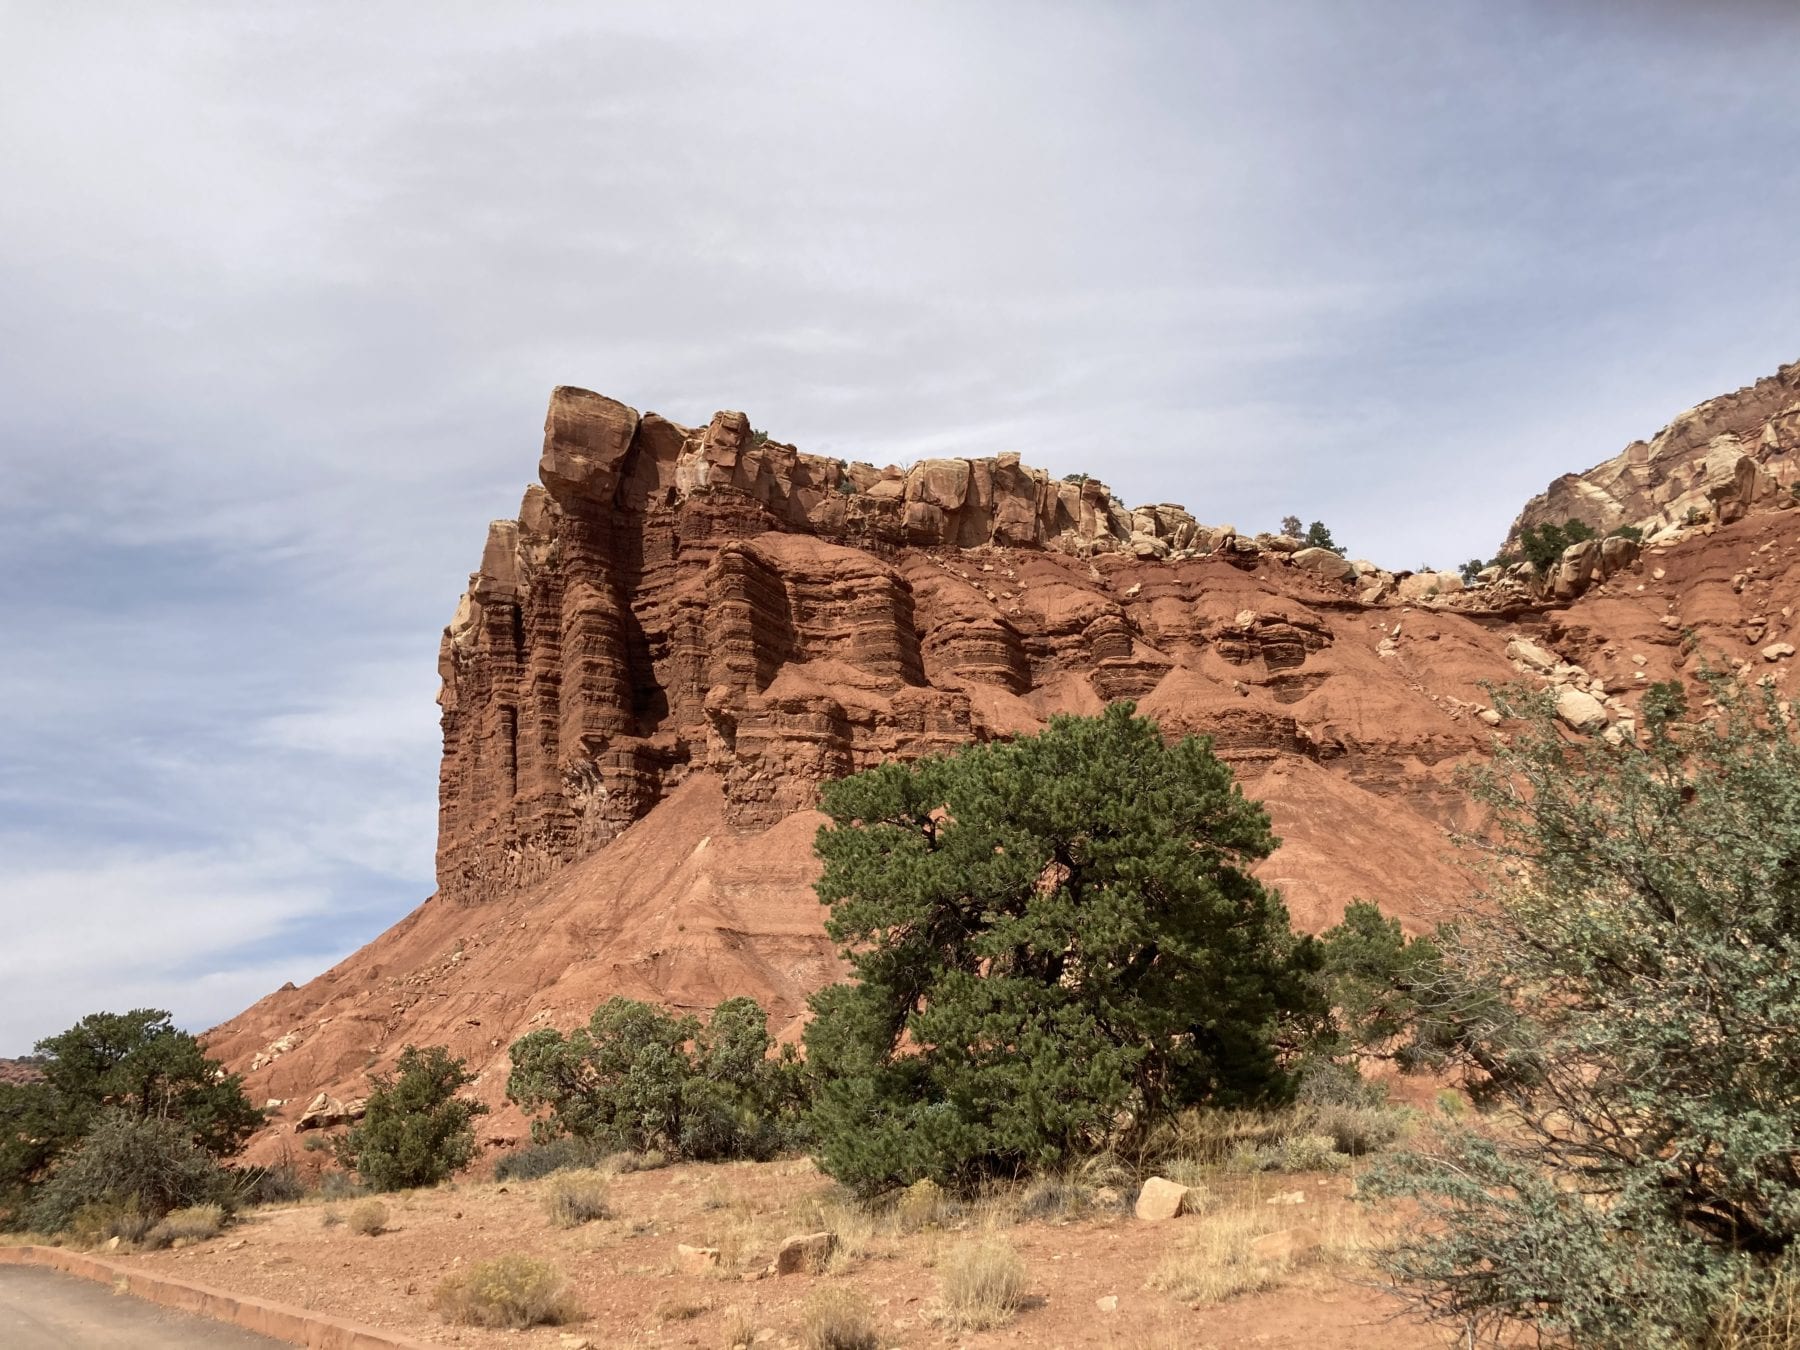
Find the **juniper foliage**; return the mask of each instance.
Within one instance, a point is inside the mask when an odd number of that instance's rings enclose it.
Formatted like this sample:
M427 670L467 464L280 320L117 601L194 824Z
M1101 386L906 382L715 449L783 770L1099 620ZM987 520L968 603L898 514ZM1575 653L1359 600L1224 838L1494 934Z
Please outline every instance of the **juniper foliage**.
M1249 872L1277 846L1266 812L1242 793L1206 741L1189 737L1171 745L1126 702L1092 718L1057 716L1044 733L907 764L889 763L826 786L821 807L830 818L814 845L825 866L816 888L856 980L820 991L806 1036L808 1061L819 1080L812 1118L819 1161L830 1174L866 1193L928 1178L944 1186L1050 1168L1189 1104L1259 1102L1283 1096L1291 1086L1277 1048L1284 1020L1318 1001L1302 969L1317 947L1294 939L1283 902Z

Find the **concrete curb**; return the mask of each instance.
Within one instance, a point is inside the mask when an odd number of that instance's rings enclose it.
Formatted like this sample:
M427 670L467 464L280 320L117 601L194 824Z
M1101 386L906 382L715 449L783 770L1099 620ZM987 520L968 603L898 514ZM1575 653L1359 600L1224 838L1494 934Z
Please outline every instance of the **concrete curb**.
M311 1350L428 1350L420 1343L323 1314L314 1313L246 1295L233 1294L56 1246L0 1246L0 1264L42 1266L105 1284L147 1301L234 1325L251 1332Z

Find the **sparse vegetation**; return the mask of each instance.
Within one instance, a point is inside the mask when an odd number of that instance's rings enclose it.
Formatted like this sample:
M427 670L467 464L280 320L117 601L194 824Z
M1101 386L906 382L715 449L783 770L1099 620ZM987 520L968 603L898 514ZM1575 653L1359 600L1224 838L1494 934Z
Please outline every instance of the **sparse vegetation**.
M569 1135L563 1135L544 1142L524 1145L499 1157L494 1163L494 1179L499 1182L515 1180L535 1180L562 1170L594 1168L607 1157L607 1150L593 1141Z
M1015 1317L1025 1297L1027 1273L1023 1260L1006 1240L992 1236L958 1245L944 1261L940 1289L940 1316L949 1329L965 1331L982 1331L1005 1325Z
M552 1223L559 1228L574 1227L595 1220L610 1217L609 1194L605 1178L598 1170L563 1171L552 1177L546 1186L545 1207Z
M399 1054L394 1075L372 1075L365 1116L338 1142L338 1159L372 1188L383 1191L436 1184L467 1164L475 1151L472 1119L487 1112L486 1105L456 1096L457 1091L473 1081L461 1061L450 1056L442 1045L422 1049L409 1045Z
M347 1226L354 1233L360 1236L374 1237L386 1231L389 1215L388 1207L379 1200L366 1199L353 1206L348 1215Z
M1329 529L1320 521L1315 521L1308 526L1303 541L1306 546L1321 548L1343 555L1345 550L1335 542Z
M800 1341L805 1350L880 1350L882 1343L878 1328L865 1300L853 1291L835 1286L827 1286L814 1292L807 1301L803 1310Z
M17 1226L27 1215L34 1191L107 1119L158 1120L214 1159L231 1155L263 1121L263 1114L245 1099L240 1078L206 1056L195 1037L175 1027L168 1011L141 1008L124 1014L95 1013L66 1031L38 1042L32 1064L38 1075L29 1081L0 1082L0 1226ZM73 1207L65 1207L60 1214L65 1221Z
M571 1321L578 1315L564 1276L550 1263L519 1254L509 1254L456 1271L441 1282L434 1294L434 1307L447 1321L471 1326L520 1330L539 1325L556 1325Z
M208 1240L219 1235L223 1230L227 1217L225 1210L219 1205L203 1205L183 1208L169 1212L146 1236L147 1244L155 1246L169 1246L178 1241L187 1244Z

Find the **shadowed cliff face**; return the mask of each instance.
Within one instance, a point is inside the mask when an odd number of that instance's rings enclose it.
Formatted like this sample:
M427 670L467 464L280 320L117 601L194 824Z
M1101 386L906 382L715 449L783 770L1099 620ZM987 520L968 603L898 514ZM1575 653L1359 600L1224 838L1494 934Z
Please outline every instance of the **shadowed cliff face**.
M1281 890L1298 927L1320 930L1356 898L1375 900L1417 930L1471 899L1477 885L1450 831L1474 823L1455 775L1503 733L1482 684L1522 680L1551 690L1570 729L1617 739L1631 735L1641 690L1711 663L1786 691L1800 636L1800 510L1767 509L1615 553L1583 545L1546 587L1501 582L1460 590L1453 575L1392 576L1289 541L1203 525L1177 507L1125 510L1097 482L1057 483L1011 459L927 462L906 472L821 460L755 438L740 413L692 431L579 390L556 391L539 475L516 520L497 522L442 646L444 740L438 894L380 938L304 987L281 989L209 1035L208 1044L275 1113L254 1156L279 1157L318 1092L349 1102L407 1044L444 1044L481 1074L476 1094L501 1107L511 1041L538 1026L572 1027L614 993L703 1013L733 994L758 998L783 1036L798 1036L808 994L842 974L811 889L818 784L877 762L1035 730L1057 711L1089 713L1129 696L1169 734L1206 734L1272 816L1282 845L1258 873ZM483 1123L490 1142L521 1135L517 1114L501 1109Z

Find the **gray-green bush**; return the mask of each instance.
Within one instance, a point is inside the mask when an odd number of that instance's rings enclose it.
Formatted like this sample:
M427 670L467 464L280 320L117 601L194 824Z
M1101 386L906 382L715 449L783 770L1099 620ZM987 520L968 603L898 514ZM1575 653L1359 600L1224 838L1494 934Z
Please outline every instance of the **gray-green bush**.
M82 1209L93 1206L129 1209L152 1225L169 1211L187 1206L217 1204L229 1208L236 1202L232 1179L211 1154L193 1142L191 1134L181 1123L153 1116L141 1118L120 1110L102 1115L83 1140L60 1160L51 1176L36 1188L29 1212L30 1226L44 1232L63 1232Z
M1727 1317L1757 1306L1800 1236L1800 939L1800 749L1793 720L1772 695L1747 694L1713 674L1702 677L1714 702L1702 719L1690 720L1684 690L1666 688L1645 701L1642 743L1566 737L1541 698L1514 693L1505 701L1528 725L1473 786L1495 815L1497 880L1484 905L1464 918L1444 946L1446 977L1486 993L1488 1016L1461 1059L1502 1111L1489 1125L1449 1126L1437 1148L1400 1155L1364 1180L1369 1193L1419 1197L1427 1219L1390 1255L1391 1270L1426 1310L1477 1336L1499 1335L1507 1322L1535 1324L1553 1339L1618 1350L1708 1343Z

